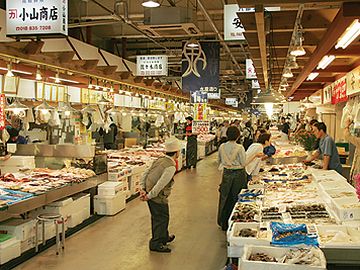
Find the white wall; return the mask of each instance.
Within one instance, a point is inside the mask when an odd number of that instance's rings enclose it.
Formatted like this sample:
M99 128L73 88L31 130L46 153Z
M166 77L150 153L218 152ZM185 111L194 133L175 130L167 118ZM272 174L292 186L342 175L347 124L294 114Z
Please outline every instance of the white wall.
M283 105L284 111L284 113L296 113L300 112L300 108L299 108L301 104L300 102L288 102Z

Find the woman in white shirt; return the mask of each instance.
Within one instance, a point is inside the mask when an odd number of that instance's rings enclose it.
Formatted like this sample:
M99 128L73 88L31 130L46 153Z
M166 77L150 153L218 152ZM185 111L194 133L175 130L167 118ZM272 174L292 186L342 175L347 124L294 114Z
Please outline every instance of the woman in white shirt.
M257 143L253 143L248 149L246 152L246 167L245 167L247 175L249 176L248 179L250 180L252 175L253 176L258 175L259 173L262 162L262 159L266 157L265 156L263 152L265 146L270 146L270 141L271 135L267 133L264 133L259 136Z
M244 147L236 142L240 135L239 128L232 126L228 128L226 133L228 142L224 143L219 147L218 156L219 167L223 169L222 181L219 190L220 194L218 210L218 225L221 226L222 230L226 231L228 227L228 221L232 211L238 199L238 195L242 189L247 189L247 182L245 168L246 156Z

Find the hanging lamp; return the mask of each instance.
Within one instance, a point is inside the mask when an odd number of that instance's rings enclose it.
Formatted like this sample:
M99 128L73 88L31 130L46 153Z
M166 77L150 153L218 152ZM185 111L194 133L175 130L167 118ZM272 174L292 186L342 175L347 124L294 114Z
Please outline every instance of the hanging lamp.
M292 78L294 76L290 68L286 68L284 73L283 76L285 78Z
M142 6L146 7L151 8L159 7L160 5L160 3L156 0L144 0L142 4Z
M24 112L29 109L28 107L20 102L17 97L16 97L14 101L8 106L5 109L5 111L10 111L17 115L22 114L20 113Z
M47 113L55 109L55 108L49 105L45 99L44 99L42 103L34 108L35 111L39 111L43 113Z

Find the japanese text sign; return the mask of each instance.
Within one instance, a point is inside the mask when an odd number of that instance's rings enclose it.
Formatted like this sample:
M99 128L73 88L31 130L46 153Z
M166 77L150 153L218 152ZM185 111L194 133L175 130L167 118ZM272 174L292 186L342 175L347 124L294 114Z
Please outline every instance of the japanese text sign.
M257 79L257 76L254 65L253 66L253 61L250 59L246 59L246 79Z
M6 13L7 35L12 36L18 35L22 36L29 35L40 35L57 34L68 35L68 0L6 0Z
M165 55L150 55L146 56L137 56L137 70L136 75L139 76L168 76L168 57Z
M360 65L359 67L353 70L347 74L347 79L346 77L347 85L347 95L349 96L360 92Z
M226 41L239 40L245 40L244 34L245 30L237 14L240 10L239 6L236 4L232 4L230 5L225 5L224 8L224 40Z
M344 78L338 80L333 84L332 99L332 104L336 104L338 103L347 101L348 98L346 92L347 85L346 82L346 77L342 77Z
M208 116L207 113L207 104L205 103L198 103L194 105L194 121L207 121Z

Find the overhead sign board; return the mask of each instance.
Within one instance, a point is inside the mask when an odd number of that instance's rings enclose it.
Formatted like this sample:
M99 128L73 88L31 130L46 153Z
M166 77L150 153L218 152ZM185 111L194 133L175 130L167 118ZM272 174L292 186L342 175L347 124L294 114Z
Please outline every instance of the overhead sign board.
M347 89L346 76L338 80L334 83L332 85L333 88L332 93L332 104L336 104L338 103L347 101L348 98L346 92Z
M8 36L49 35L57 34L68 35L68 0L6 0L6 30Z
M139 76L168 76L168 57L165 55L144 55L140 56L137 56L137 68L136 75Z

